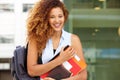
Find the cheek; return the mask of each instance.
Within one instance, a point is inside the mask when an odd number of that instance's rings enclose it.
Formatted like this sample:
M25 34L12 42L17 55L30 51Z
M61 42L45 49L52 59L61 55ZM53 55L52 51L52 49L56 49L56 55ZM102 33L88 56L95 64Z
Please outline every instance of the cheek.
M65 19L63 19L63 22L65 22Z
M52 23L52 20L51 19L48 21L49 25L53 24Z
M63 20L64 23L65 21L65 17L61 20Z

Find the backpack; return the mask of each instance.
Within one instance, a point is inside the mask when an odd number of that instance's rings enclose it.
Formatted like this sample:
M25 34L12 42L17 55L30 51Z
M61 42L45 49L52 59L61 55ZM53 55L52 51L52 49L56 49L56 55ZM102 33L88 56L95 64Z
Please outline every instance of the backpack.
M39 76L35 77L30 77L27 72L27 45L26 47L24 46L17 46L15 50L14 49L14 54L12 58L11 59L11 72L13 79L14 80L40 80L40 77Z

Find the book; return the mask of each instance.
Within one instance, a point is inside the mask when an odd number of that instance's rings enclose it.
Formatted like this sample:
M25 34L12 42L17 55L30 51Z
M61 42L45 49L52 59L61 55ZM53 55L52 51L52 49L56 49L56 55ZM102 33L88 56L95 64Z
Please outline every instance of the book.
M64 62L63 64L66 69L71 72L71 76L73 76L77 74L83 70L87 67L87 64L82 60L75 54L73 58L69 59L69 60Z
M73 58L72 58L67 61L66 61L60 65L56 67L50 71L40 76L40 78L44 79L46 77L50 77L55 79L58 80L70 77L71 76L73 76L77 74L83 70L87 67L87 64L82 60L75 54ZM60 55L58 53L55 57L50 60L50 61L54 59L58 56ZM68 49L66 48L70 46L66 46L64 50Z

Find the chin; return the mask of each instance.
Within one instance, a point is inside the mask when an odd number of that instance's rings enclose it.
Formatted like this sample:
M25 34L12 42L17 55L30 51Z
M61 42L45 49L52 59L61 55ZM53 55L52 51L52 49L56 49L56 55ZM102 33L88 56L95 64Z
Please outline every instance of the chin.
M62 31L62 29L53 29L57 32Z

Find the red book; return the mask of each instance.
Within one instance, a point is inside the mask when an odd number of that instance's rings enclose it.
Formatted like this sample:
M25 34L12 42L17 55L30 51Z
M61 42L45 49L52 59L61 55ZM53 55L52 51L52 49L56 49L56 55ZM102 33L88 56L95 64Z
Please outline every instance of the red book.
M66 62L70 63L68 64L72 66L70 67L72 68L68 69L71 73L71 76L73 76L77 74L82 71L82 70L86 68L87 64L86 66L86 63L82 60L76 55L74 57L67 61ZM68 65L64 65L64 66L67 70L68 66ZM65 63L64 61L63 65Z

